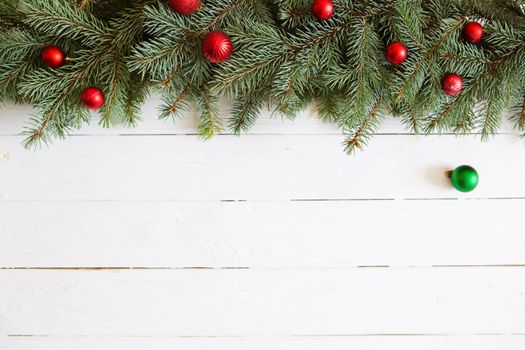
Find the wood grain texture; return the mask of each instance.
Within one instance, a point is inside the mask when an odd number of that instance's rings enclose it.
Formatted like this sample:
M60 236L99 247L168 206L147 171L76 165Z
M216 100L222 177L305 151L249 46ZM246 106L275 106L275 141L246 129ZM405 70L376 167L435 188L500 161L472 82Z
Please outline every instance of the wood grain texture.
M398 120L389 118L364 152L350 157L342 152L340 131L336 127L319 121L313 108L300 115L295 122L278 120L265 111L249 135L238 138L225 133L206 143L196 136L197 115L192 111L175 124L157 121L155 97L144 107L144 121L137 129L103 129L95 124L75 132L73 137L36 152L24 151L19 134L32 110L28 107L7 105L0 110L0 350L131 349L240 350L425 349L440 350L479 349L520 350L525 348L525 237L521 218L525 205L525 144L507 122L498 136L484 144L476 137L434 136L418 137L406 132ZM476 167L481 175L480 187L469 195L452 190L443 172L466 162ZM230 105L223 100L220 105L225 119Z
M0 188L0 199L7 200L273 200L308 199L462 198L525 197L525 164L519 160L525 159L525 145L518 137L501 136L488 143L481 143L473 138L440 137L434 136L419 138L400 135L378 136L365 152L351 158L342 152L339 135L292 135L270 136L261 135L246 138L228 136L218 137L207 143L194 136L180 137L139 136L117 137L77 137L56 145L44 152L29 152L20 147L18 137L3 137L0 141L0 182L8 185ZM443 172L466 162L478 169L481 175L481 183L475 193L460 194L452 188Z
M286 350L344 350L353 349L368 350L391 349L418 350L426 349L437 350L463 350L467 349L486 350L522 350L525 345L525 336L488 336L483 336L354 336L324 337L255 337L219 338L215 337L195 338L165 337L102 337L10 337L0 338L0 348L12 350L69 350L73 347L77 350L113 350L117 349L136 350L152 349L159 350L171 350L175 349L194 350L234 350L259 349Z
M377 266L491 265L523 264L525 260L525 236L519 228L522 224L522 216L525 200L442 200L407 201L218 202L112 201L107 202L79 201L0 201L0 267L212 267L291 268Z
M524 334L525 294L525 268L429 268L265 270L155 270L127 271L28 271L0 270L0 279L9 282L0 289L0 328L3 335L14 335L153 336L253 336L406 334Z
M152 96L145 105L143 109L143 118L135 128L119 126L111 128L102 128L99 123L99 119L95 114L90 125L86 125L82 129L73 131L73 135L186 135L190 134L194 135L198 133L199 115L196 107L184 113L182 118L175 120L158 120L158 109L161 104L159 96ZM254 126L247 135L284 134L290 135L313 134L317 135L324 134L336 135L342 138L341 131L336 124L323 123L318 117L318 113L315 107L311 106L306 111L302 112L293 120L284 119L275 115L269 110L263 111ZM15 106L10 103L5 106L0 106L0 135L17 135L23 131L30 117L34 111L30 106ZM378 134L411 134L403 125L400 119L392 118L386 118ZM226 125L230 114L231 102L222 98L219 103L223 124ZM503 134L517 135L517 131L513 129L513 126L506 116L498 133ZM230 134L229 130L224 130L221 134Z

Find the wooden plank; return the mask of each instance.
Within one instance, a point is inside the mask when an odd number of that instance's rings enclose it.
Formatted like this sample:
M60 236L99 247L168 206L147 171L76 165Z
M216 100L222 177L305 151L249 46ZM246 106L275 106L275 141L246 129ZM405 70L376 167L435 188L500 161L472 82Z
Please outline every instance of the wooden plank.
M198 129L199 115L196 109L187 111L180 120L170 121L172 120L162 121L158 119L158 108L161 103L157 95L148 100L143 109L143 119L136 128L131 128L120 126L114 128L106 129L100 126L98 118L95 114L92 123L72 133L76 135L122 135L145 134L166 134L177 135L196 134ZM317 109L313 106L299 114L295 120L287 120L273 114L269 109L262 112L256 124L249 134L322 134L342 135L336 124L325 123L319 120ZM34 111L30 106L19 106L8 103L4 106L0 106L0 135L17 135L23 130ZM378 134L390 133L410 133L402 124L400 119L387 118ZM220 106L223 124L227 125L231 103L222 98ZM517 134L510 122L505 119L499 132L504 133ZM229 134L228 129L222 133Z
M123 135L146 134L156 134L185 135L198 133L199 115L196 109L190 110L184 113L182 119L172 120L158 120L158 108L161 103L159 97L152 97L143 108L143 120L134 128L119 126L107 129L100 126L98 116L95 115L91 124L73 132L74 135ZM342 135L336 124L324 123L319 119L315 110L312 108L300 114L294 121L275 116L268 110L262 112L255 126L250 130L249 134L325 134ZM9 104L0 108L0 135L17 135L22 131L33 111L30 106L17 106ZM408 132L402 126L399 120L390 119L386 121L382 132ZM228 125L227 120L229 116L230 102L221 99L220 107L223 124ZM229 130L225 129L222 133L230 134ZM503 128L502 132L507 131Z
M130 136L126 137L77 137L56 145L46 151L28 152L19 145L20 137L0 137L0 199L9 200L243 200L429 198L525 197L525 164L519 160L525 158L523 139L507 136L501 136L488 143L480 143L472 138L439 137L433 136L419 139L411 136L378 136L366 151L354 157L342 153L339 135L255 136L247 138L219 137L205 144L197 137ZM468 162L480 170L481 182L475 193L461 194L451 188L449 181L443 174L446 170Z
M166 350L180 349L189 350L265 350L269 349L276 350L342 350L355 349L366 350L389 349L419 350L423 349L442 350L463 350L467 349L486 350L522 350L525 346L525 336L504 336L384 336L354 337L309 337L229 338L178 338L164 337L160 338L122 337L106 337L102 338L84 337L36 337L0 338L0 348L7 350L69 350L73 348L77 350L125 350L145 349Z
M525 268L378 268L370 269L233 270L170 270L84 271L0 270L0 280L7 281L0 290L0 327L2 335L152 336L296 336L329 335L426 334L430 335L525 334Z
M64 202L43 201L27 202L0 201L0 267L216 267L252 267L263 268L300 267L405 266L515 264L525 264L525 236L521 229L524 200L462 200L458 201L393 201L271 202Z

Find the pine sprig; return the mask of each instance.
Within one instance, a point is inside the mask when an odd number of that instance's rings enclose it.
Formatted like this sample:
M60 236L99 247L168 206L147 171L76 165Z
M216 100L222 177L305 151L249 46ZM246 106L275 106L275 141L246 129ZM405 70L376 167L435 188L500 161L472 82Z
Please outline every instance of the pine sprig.
M383 102L384 96L380 95L377 99L366 115L359 124L347 132L349 135L343 144L346 152L349 154L354 153L358 150L362 150L367 144L374 132L376 132L380 125L383 117L382 118L381 107Z
M263 95L259 93L254 93L246 95L234 102L232 114L228 125L230 130L236 135L248 132L252 128L256 121L258 116L264 105Z
M178 89L173 89L168 93L164 94L164 105L161 110L160 119L166 119L170 117L174 119L178 118L182 116L182 112L189 107L189 100L191 96L192 86L190 82Z
M511 108L511 112L513 112L511 118L515 123L516 127L521 131L525 131L525 93L523 93L522 96L522 100L520 100Z
M96 46L102 40L108 37L109 27L92 15L86 12L80 11L72 4L63 1L41 0L20 0L20 11L25 14L25 23L40 32L57 37L67 37L74 40L79 40L84 44L90 46Z
M201 111L201 115L200 122L198 127L200 134L203 138L207 140L211 138L216 134L221 132L222 128L222 122L219 116L219 110L217 106L217 98L210 93L208 87L203 87L203 90L197 98L197 102L199 106Z
M202 7L190 16L176 14L163 0L5 0L0 3L0 100L9 99L34 104L37 110L25 132L27 146L51 142L90 122L90 113L79 103L81 91L90 85L103 89L106 100L99 112L101 124L106 127L122 124L133 126L140 120L142 103L154 91L162 96L161 118L179 119L188 108L196 105L200 112L199 131L205 140L222 131L223 126L217 101L224 94L234 101L227 127L234 134L247 133L255 123L262 109L268 107L280 116L291 119L311 104L316 102L321 120L337 124L347 137L343 147L350 153L363 148L378 129L386 115L394 113L411 132L475 132L485 139L496 133L506 110L510 109L512 119L520 130L525 130L525 4L523 0L378 0L364 1L334 0L336 12L330 20L318 21L311 13L312 0L202 0ZM232 38L233 53L227 62L214 64L204 59L201 42L208 32L223 31ZM50 45L58 45L67 53L68 63L60 69L50 70L40 61L41 50ZM408 48L408 58L399 66L387 64L384 55L386 46L393 41L401 41ZM464 88L456 97L449 97L442 91L441 80L446 73L456 73L463 77ZM469 44L462 38L462 29L468 21L477 21L484 26L485 36L481 44Z

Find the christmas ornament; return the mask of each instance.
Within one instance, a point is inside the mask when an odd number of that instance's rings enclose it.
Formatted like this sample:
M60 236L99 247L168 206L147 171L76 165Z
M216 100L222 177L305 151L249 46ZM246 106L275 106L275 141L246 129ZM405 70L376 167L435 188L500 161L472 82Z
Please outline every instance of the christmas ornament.
M327 20L331 18L333 16L334 12L334 5L332 0L314 0L311 7L311 11L315 18L316 18L321 21Z
M458 191L465 192L470 192L474 190L477 186L479 182L479 176L477 172L473 167L467 165L463 165L458 167L454 170L449 172L448 175L450 177L452 184Z
M483 26L480 23L476 22L470 22L465 25L465 26L463 30L463 39L472 44L478 43L482 40L484 32Z
M397 65L402 63L406 60L408 52L406 47L403 43L399 42L392 42L392 43L388 45L385 52L385 57L389 63Z
M173 10L179 14L184 15L189 15L195 12L200 6L200 0L169 0L168 2L168 6Z
M233 50L233 46L231 40L229 36L223 32L217 31L212 31L205 36L202 43L202 49L204 57L209 61L213 63L221 63L229 59L231 55Z
M57 69L64 65L65 61L65 53L60 47L53 45L45 47L42 51L41 56L42 60L46 66L52 69Z
M103 91L96 87L88 87L82 92L81 97L82 104L87 108L91 110L96 110L100 108L104 105L105 101L105 97Z
M442 80L442 90L448 95L452 96L456 95L460 93L463 87L463 82L462 78L458 74L450 73L446 75L445 75Z
M104 123L113 125L122 120L132 124L139 119L144 98L160 86L166 91L160 114L162 118L174 117L197 101L200 113L199 132L209 138L221 128L217 107L227 100L233 102L226 125L235 134L248 131L266 106L292 120L306 105L315 104L321 118L338 125L345 135L344 148L349 154L365 146L375 127L393 110L407 122L407 128L418 129L418 119L427 132L461 133L468 129L480 126L485 137L498 131L498 122L511 113L516 127L525 125L521 113L525 102L523 76L525 26L516 4L524 0L488 1L440 0L436 1L391 0L364 1L336 0L223 0L81 0L0 0L0 106L7 100L53 108L37 108L35 116L42 123L31 128L26 138L28 145L36 145L43 139L50 140L83 123L83 118L67 118L82 109L99 107ZM44 64L43 49L54 44L67 54L63 68L54 71ZM462 37L469 37L472 26L484 26L485 33L480 43L472 45ZM94 104L91 97L81 100L82 90L93 85L103 89ZM3 3L9 3L9 19L4 20ZM513 6L500 6L494 13L494 5L512 2ZM348 112L348 102L355 107ZM186 17L176 12L193 14ZM147 19L139 15L145 10Z

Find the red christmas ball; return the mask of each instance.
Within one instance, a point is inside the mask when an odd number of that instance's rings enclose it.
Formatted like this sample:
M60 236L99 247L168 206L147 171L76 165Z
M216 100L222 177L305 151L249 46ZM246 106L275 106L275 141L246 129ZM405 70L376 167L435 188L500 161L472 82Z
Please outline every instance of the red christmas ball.
M202 51L205 58L209 61L213 63L221 63L229 59L233 51L233 47L232 42L229 36L223 32L219 31L212 31L206 35L202 42Z
M200 6L200 0L169 0L168 2L168 6L173 10L179 14L184 15L189 15L196 11Z
M41 56L42 60L46 66L52 69L57 69L64 65L66 57L64 51L60 47L53 45L46 47L42 50Z
M391 42L387 47L385 53L386 60L392 64L396 64L395 65L403 63L406 60L408 52L406 47L403 43L399 42Z
M463 81L461 76L457 74L452 73L448 73L450 74L445 75L442 80L442 90L448 95L452 96L456 95L460 93L463 87Z
M469 22L464 26L463 31L463 38L468 42L472 44L478 43L482 40L484 32L484 28L483 27L480 23L476 22Z
M103 91L96 87L88 87L82 92L81 97L82 104L87 108L91 110L96 110L100 108L104 105L105 101L105 97Z
M321 21L327 20L331 18L333 16L334 12L334 5L332 0L314 0L311 7L311 11L315 18Z

